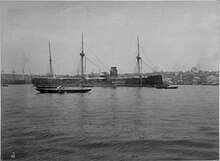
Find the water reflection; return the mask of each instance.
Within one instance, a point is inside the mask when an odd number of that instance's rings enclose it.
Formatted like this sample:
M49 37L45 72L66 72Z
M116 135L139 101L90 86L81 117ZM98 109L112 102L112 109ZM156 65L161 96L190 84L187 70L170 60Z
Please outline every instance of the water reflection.
M115 140L116 140L119 134L118 130L119 126L118 127L119 122L118 109L119 105L118 104L118 90L119 89L115 88L111 90L110 93L110 99L111 103L110 110L110 117L109 115L110 121L109 119L110 123L110 125L109 123L111 131L113 131L112 135L112 139Z
M76 107L78 112L78 115L74 115L77 117L77 121L78 135L77 137L79 138L80 142L86 143L88 140L88 138L86 128L88 124L88 115L89 115L87 110L88 106L87 101L85 99L84 94L79 94L78 101L78 107Z
M4 159L11 156L14 151L18 159L26 161L33 160L136 160L157 160L164 159L169 160L186 158L190 160L212 160L218 158L218 89L195 86L190 87L184 86L175 91L167 90L157 90L149 88L94 88L90 94L48 94L36 95L35 89L31 88L23 89L19 86L3 88L2 101L2 155ZM197 93L192 95L189 93Z
M144 130L144 125L143 127L144 123L143 118L144 113L143 108L144 108L143 105L143 101L144 101L142 97L144 88L136 88L134 89L135 93L135 101L134 105L135 105L134 111L134 115L133 119L134 118L133 122L134 128L135 137L140 140L143 140L144 138L145 133Z

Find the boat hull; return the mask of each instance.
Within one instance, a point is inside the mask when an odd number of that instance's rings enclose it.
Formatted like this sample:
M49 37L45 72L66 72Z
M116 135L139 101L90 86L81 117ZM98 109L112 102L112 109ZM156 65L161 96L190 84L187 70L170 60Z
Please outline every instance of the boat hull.
M8 85L6 84L1 84L1 87L8 87Z
M179 86L176 86L172 87L168 87L165 89L177 89L178 87Z
M177 89L179 87L177 86L155 86L155 88L160 89Z
M19 85L27 83L25 81L25 80L9 80L4 82L8 84L12 84Z
M80 89L64 89L50 88L36 88L36 90L42 93L85 93L91 91L91 89L82 89L84 88Z
M136 77L128 78L92 78L88 79L72 78L44 78L42 77L32 78L32 82L35 87L54 87L54 88L61 85L64 87L82 87L80 86L89 87L115 87L119 86L134 87L153 87L156 85L163 85L162 76L163 75L152 75L154 76L150 76L141 78Z

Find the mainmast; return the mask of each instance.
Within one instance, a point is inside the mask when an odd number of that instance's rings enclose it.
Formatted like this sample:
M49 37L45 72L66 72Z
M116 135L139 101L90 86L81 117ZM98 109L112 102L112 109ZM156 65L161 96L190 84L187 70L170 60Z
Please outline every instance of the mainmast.
M52 78L54 74L53 71L52 64L51 53L50 40L49 42L49 56L50 70L50 75Z
M84 78L84 74L83 61L83 57L85 56L84 51L83 37L83 32L82 35L82 52L80 53L81 59L81 77Z
M141 60L139 46L139 36L137 36L138 50L138 56L136 57L137 59L138 71L139 77L141 73L140 68L140 60Z
M139 36L137 36L137 40L138 50L138 56L136 57L137 59L138 71L138 75L139 75L141 79L140 78L141 81L141 86L142 84L141 68L141 60L140 53L139 40Z

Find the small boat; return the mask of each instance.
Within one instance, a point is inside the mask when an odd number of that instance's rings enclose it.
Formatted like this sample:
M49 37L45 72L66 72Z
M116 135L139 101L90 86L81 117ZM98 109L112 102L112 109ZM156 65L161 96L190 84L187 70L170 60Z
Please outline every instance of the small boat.
M58 86L60 87L54 88L38 87L37 86L36 90L42 93L85 93L91 91L91 89L85 88L65 88Z
M1 84L1 87L8 87L8 84Z
M169 86L165 87L165 89L177 89L179 87L177 86Z
M214 86L218 86L220 84L218 83L212 83L209 85Z
M171 86L167 85L157 86L155 84L155 88L160 89L177 89L179 87L177 86Z

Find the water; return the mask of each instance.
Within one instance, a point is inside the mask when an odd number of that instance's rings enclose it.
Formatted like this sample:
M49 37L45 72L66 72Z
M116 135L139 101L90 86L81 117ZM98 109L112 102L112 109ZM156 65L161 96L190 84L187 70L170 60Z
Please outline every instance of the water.
M198 160L213 160L219 158L219 128L218 124L219 110L219 101L218 86L180 86L175 90L167 90L163 89L126 87L114 88L93 88L91 92L82 94L39 94L34 88L29 85L9 85L11 86L1 88L2 105L1 110L2 127L1 131L2 135L1 139L2 143L1 155L3 160L10 160L12 153L15 152L15 160L29 161L38 160L49 160L53 161L58 160L75 160L79 161L102 160L108 161L123 160L169 160L181 159Z

